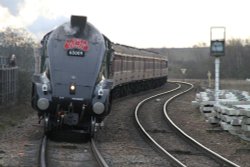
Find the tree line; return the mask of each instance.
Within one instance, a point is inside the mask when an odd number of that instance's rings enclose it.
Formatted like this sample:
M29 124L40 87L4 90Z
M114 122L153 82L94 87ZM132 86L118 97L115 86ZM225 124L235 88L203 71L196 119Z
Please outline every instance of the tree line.
M196 45L191 48L169 48L149 49L158 52L161 54L168 56L169 64L169 78L183 78L202 79L206 78L209 70L214 78L214 57L210 57L210 47L203 45ZM244 39L230 39L226 41L226 45L225 56L221 57L220 72L221 78L228 79L243 79L250 78L249 68L250 62L250 39L242 40ZM182 74L180 69L184 68L187 69L186 74Z
M16 56L17 66L19 67L18 82L18 98L20 102L24 101L30 98L31 84L31 78L34 71L35 62L34 55L34 48L37 48L39 44L35 41L31 34L24 29L6 28L0 32L0 56L4 56L8 57L13 54L17 55ZM212 76L214 76L214 58L210 56L210 48L205 45L205 43L202 43L195 45L191 48L150 48L150 50L158 52L163 55L168 56L169 64L169 78L189 78L200 79L207 78L208 71L212 72ZM228 79L243 79L250 78L249 68L250 62L250 40L234 39L229 39L226 43L226 55L221 58L221 78ZM181 69L187 69L185 75L181 73Z

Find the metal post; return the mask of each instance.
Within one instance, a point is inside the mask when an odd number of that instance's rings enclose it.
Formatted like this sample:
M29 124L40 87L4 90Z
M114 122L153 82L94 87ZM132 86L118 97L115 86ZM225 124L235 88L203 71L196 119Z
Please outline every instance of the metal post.
M215 104L218 105L219 103L219 79L220 65L220 59L221 58L217 57L215 59L215 96L214 94L215 98Z

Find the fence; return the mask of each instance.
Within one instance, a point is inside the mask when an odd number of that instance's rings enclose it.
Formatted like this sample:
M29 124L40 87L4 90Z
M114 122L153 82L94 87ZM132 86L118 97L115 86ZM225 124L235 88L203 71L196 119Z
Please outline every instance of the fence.
M15 103L17 99L17 81L18 67L16 66L10 66L9 63L8 58L4 57L0 57L0 106L10 104Z

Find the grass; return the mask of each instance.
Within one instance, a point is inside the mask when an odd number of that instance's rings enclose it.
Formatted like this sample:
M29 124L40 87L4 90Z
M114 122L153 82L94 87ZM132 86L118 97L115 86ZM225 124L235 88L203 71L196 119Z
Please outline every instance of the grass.
M0 131L4 131L6 128L15 126L17 125L30 115L35 112L28 103L24 103L22 104L18 104L14 106L10 106L2 107L0 109Z

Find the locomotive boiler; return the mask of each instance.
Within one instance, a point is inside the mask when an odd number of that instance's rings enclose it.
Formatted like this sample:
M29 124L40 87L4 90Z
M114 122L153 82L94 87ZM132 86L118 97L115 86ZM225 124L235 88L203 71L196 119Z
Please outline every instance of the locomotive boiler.
M101 125L104 119L110 112L111 108L112 98L160 86L166 83L167 75L167 59L159 54L140 49L112 43L109 39L100 33L93 25L88 22L86 17L80 16L71 16L71 20L45 35L42 41L41 58L41 66L40 73L33 76L32 89L32 107L38 111L38 115L40 119L44 119L45 125L45 132L47 133L54 129L63 129L78 130L93 135L97 126Z

